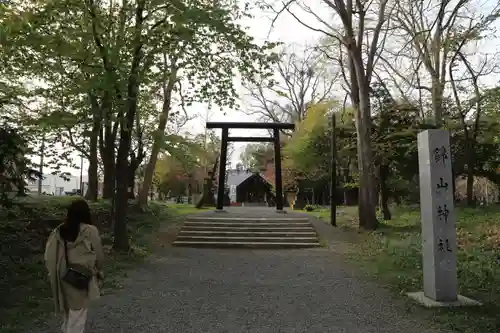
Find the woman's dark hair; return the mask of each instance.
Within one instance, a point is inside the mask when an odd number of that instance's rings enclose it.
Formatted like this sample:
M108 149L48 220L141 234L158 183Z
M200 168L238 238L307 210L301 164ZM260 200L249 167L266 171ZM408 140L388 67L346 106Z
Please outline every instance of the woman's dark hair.
M68 208L67 213L67 217L64 225L60 229L60 233L61 237L67 241L73 242L77 239L80 229L80 224L84 223L87 224L91 224L91 212L89 206L86 201L82 199L79 199L72 202Z

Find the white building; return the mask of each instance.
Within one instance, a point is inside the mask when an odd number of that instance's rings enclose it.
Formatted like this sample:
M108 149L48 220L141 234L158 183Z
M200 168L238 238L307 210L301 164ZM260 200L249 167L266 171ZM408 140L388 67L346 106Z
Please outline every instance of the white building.
M80 177L74 176L69 176L68 181L57 175L47 174L49 175L44 175L42 182L42 193L55 195L60 196L65 195L66 192L76 192L76 190L80 189ZM28 193L38 193L38 180L34 181L28 181L26 188L28 191ZM84 183L84 193L85 193L87 183ZM86 181L84 176L84 182Z

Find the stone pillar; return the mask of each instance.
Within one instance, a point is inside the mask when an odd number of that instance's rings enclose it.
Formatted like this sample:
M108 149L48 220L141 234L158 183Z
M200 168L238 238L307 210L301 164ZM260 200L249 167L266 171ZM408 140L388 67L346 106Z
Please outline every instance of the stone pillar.
M445 130L434 129L424 131L418 134L419 178L421 214L424 292L408 294L427 306L460 305L477 305L475 301L471 300L457 294L456 241L456 221L454 207L454 198L452 186L452 175L451 166L452 160L450 152L450 133Z
M444 130L427 130L418 134L418 144L420 183L421 218L422 228L423 254L424 290L425 296L434 300L448 302L457 300L456 237L456 231L452 184L451 160L449 140L449 132Z

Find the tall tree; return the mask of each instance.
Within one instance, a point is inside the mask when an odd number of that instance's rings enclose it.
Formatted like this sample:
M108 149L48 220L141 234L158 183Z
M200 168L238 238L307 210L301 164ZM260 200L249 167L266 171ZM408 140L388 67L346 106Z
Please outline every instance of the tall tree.
M484 7L479 1L473 0L414 1L410 0L397 0L394 15L395 25L404 32L403 48L397 52L402 55L410 54L412 49L416 55L412 60L417 63L415 72L419 72L422 66L430 80L430 85L420 82L416 86L419 90L424 90L430 93L435 124L440 127L444 121L444 100L446 85L449 78L449 64L454 55L458 37L466 40L472 38L480 26L490 23L498 17L500 8L498 4L492 8L488 6Z
M475 203L473 189L476 165L476 151L478 144L477 140L482 126L483 106L483 101L488 95L483 93L480 82L481 79L498 70L498 62L494 60L495 55L489 55L485 54L481 55L475 54L476 60L474 63L464 49L467 43L472 40L462 37L454 49L454 53L449 64L449 76L455 104L453 110L453 114L458 118L460 126L463 132L464 153L465 161L467 168L466 172L467 176L466 187L467 204L472 207ZM468 93L470 85L473 89L472 94ZM460 71L460 67L465 67L465 70ZM475 34L474 39L481 37Z
M330 38L338 41L341 46L347 50L347 66L349 74L349 96L355 112L357 136L359 179L359 222L361 227L368 229L375 229L378 224L375 212L376 205L373 162L373 155L371 137L371 120L370 85L372 80L374 69L380 53L383 50L388 31L389 19L393 8L388 6L388 0L381 0L376 2L368 1L334 0L323 0L322 3L330 10L328 14L335 14L341 23L341 27L331 24L331 18L325 18L320 12L304 2L297 0L287 2L279 12L287 11L298 21L303 25ZM322 26L316 27L307 23L294 13L293 4L315 19Z

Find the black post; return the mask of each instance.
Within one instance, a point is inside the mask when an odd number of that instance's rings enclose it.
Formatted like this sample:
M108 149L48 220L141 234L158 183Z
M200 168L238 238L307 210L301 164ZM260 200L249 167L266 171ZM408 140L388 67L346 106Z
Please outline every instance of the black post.
M219 164L218 191L216 209L219 210L223 210L223 205L225 185L225 178L227 158L228 131L227 127L222 129L221 151L220 156Z
M336 194L336 125L335 112L332 116L331 121L331 169L330 192L330 222L332 226L336 226L336 205L337 201Z
M274 135L274 142L275 164L275 175L276 197L276 207L277 211L283 211L283 196L281 166L281 153L280 142L279 129L275 128L273 129Z

